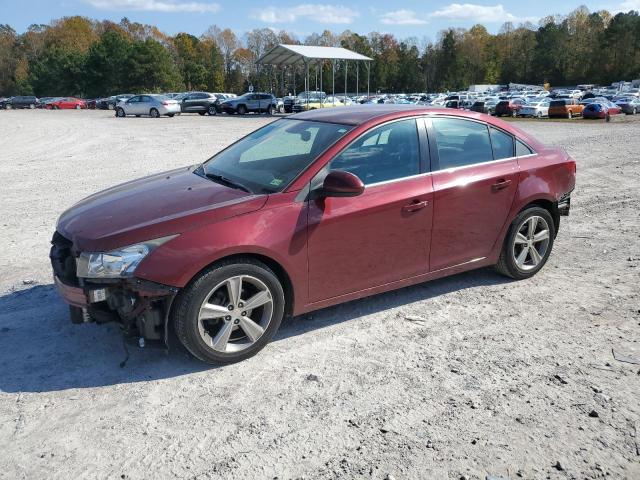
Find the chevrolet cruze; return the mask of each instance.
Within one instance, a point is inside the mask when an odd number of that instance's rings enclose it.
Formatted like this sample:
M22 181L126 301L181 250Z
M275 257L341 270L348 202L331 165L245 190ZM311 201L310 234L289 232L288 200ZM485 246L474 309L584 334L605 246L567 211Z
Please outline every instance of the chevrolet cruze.
M184 346L201 361L216 363L236 362L255 354L270 341L285 315L293 316L331 305L493 264L499 273L515 279L527 279L539 271L549 258L562 216L569 213L570 196L575 184L576 164L562 149L545 146L526 133L498 119L479 113L398 105L379 105L310 111L277 120L234 143L205 162L122 184L84 199L60 215L50 254L57 288L70 307L73 322L118 322L128 337L165 341L171 323Z

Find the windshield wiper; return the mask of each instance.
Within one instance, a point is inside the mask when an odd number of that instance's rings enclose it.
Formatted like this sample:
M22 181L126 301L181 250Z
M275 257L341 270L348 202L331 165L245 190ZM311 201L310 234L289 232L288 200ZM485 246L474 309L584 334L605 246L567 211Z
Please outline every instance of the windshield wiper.
M254 194L249 188L222 175L205 172L206 177L217 182L233 188L242 190L248 193Z

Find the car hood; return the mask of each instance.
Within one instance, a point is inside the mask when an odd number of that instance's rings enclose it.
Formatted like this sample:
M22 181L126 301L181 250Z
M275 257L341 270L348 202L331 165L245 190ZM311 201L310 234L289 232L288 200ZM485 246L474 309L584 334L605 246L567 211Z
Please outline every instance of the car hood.
M73 242L77 251L106 251L148 240L181 233L200 226L257 210L263 207L268 195L255 195L216 183L193 173L194 167L188 167L146 177L116 186L85 198L61 214L57 227L58 232Z

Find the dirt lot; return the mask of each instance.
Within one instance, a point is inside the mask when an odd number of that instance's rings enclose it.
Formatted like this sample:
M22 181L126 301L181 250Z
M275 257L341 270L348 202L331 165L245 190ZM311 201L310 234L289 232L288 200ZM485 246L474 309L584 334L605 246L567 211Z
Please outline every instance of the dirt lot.
M146 174L202 161L227 143L271 119L185 116L172 119L115 119L110 112L0 111L2 200L0 208L0 478L243 478L318 479L349 478L441 479L484 478L640 478L640 366L613 360L612 349L640 359L640 122L615 124L522 122L518 124L550 144L563 145L578 162L578 182L569 219L564 219L551 259L541 273L526 282L510 282L488 270L476 271L320 311L285 323L275 341L251 360L221 368L205 368L181 351L133 350L125 369L118 366L124 355L121 339L115 326L72 326L51 284L48 245L58 215L68 206L91 192Z

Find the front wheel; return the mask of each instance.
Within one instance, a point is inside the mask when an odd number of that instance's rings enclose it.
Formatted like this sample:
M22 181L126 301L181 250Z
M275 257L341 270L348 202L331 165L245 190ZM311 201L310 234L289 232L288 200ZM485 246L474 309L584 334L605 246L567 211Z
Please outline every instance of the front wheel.
M75 108L76 110L80 110L81 108L81 106L80 105L76 105Z
M548 211L540 207L530 207L521 212L512 223L503 246L496 269L501 274L518 280L528 278L536 274L544 265L548 259L553 246L555 235L555 225L553 219Z
M241 361L254 355L268 343L279 327L285 312L285 300L283 288L276 275L263 263L247 258L215 265L206 270L194 279L178 296L172 310L172 316L177 336L188 351L197 358L207 363L231 363Z
M513 110L511 114L511 115L513 118L517 117L517 110Z
M237 109L237 113L240 115L244 115L247 113L247 109L246 106L242 105L239 105Z
M126 116L124 109L120 107L118 107L116 111L116 117L123 118Z

